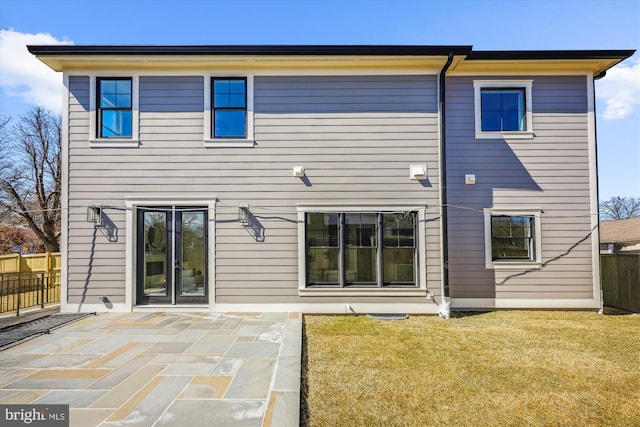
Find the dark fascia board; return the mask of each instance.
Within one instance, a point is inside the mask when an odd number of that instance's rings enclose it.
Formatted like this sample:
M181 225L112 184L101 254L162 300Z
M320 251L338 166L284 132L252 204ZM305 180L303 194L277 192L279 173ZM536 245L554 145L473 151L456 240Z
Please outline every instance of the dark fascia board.
M636 51L634 50L517 50L515 51L472 51L466 58L467 61L480 60L589 60L612 59L623 60L633 55Z
M184 46L152 45L31 45L27 46L30 53L41 56L50 55L313 55L317 56L346 55L363 56L361 55L382 56L445 56L450 54L467 56L471 51L473 46L432 46L410 45L188 45Z

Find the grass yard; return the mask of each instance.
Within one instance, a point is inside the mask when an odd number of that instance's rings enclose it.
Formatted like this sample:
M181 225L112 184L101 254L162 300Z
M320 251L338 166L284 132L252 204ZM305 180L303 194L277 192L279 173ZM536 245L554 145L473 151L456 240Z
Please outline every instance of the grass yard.
M640 315L610 316L577 312L493 312L459 317L446 321L434 316L414 316L407 320L381 321L362 316L305 316L302 385L301 424L312 427L375 426L640 426Z

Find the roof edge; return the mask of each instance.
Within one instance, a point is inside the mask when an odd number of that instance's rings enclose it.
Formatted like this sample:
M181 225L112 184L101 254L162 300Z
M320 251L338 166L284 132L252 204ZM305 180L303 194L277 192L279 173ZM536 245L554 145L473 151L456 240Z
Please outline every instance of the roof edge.
M505 50L481 51L472 51L466 58L467 61L480 60L552 60L556 59L560 60L613 59L623 60L633 55L637 50L629 49L631 50L525 50L509 51Z
M41 56L50 55L324 55L359 55L412 56L416 55L435 56L452 54L467 56L472 50L472 46L448 45L429 46L421 45L28 45L27 48L30 53Z

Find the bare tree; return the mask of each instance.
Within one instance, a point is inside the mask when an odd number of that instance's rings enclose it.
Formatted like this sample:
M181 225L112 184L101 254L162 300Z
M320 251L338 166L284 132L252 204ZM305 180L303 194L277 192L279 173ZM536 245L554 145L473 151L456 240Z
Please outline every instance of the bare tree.
M22 218L43 243L49 252L59 252L61 193L61 118L41 107L36 107L20 117L10 130L6 121L0 131L3 135L0 139L0 150L3 160L0 165L0 211Z
M640 198L615 196L608 200L600 203L600 217L604 220L620 220L640 217Z

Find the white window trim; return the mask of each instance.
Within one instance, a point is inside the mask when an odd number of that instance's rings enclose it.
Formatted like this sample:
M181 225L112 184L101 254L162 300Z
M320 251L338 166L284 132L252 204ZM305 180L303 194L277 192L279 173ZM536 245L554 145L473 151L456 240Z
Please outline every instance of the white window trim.
M485 258L485 264L487 269L542 269L541 233L541 217L542 209L537 208L533 209L499 209L485 208L484 213ZM534 253L535 259L530 261L496 260L492 260L491 233L491 216L530 216L534 217L533 234L534 232Z
M475 139L494 139L498 138L511 139L533 139L534 135L533 130L532 95L532 80L473 80L474 90L475 129ZM525 117L526 129L523 131L483 131L481 119L481 90L484 88L525 88Z
M203 141L204 146L210 148L218 148L245 147L250 148L255 146L254 133L254 75L250 74L245 74L239 75L235 73L229 73L225 74L204 74L204 118ZM211 82L213 78L223 78L225 77L241 77L246 79L246 101L247 121L246 138L212 138L212 117Z
M427 296L426 279L426 263L425 240L426 236L425 219L425 205L360 205L336 206L317 204L319 205L298 205L298 296L305 296L400 296ZM305 216L307 212L317 213L380 212L395 212L398 211L416 211L418 221L416 246L418 262L417 278L418 286L414 288L306 288L306 253L305 230Z
M117 74L102 74L98 75L94 74L89 75L90 85L89 100L90 106L89 117L90 121L89 126L89 145L93 148L134 148L138 147L140 143L139 136L139 75L123 75ZM101 138L97 137L97 86L96 88L97 78L108 78L111 77L130 77L132 82L132 134L131 138Z

